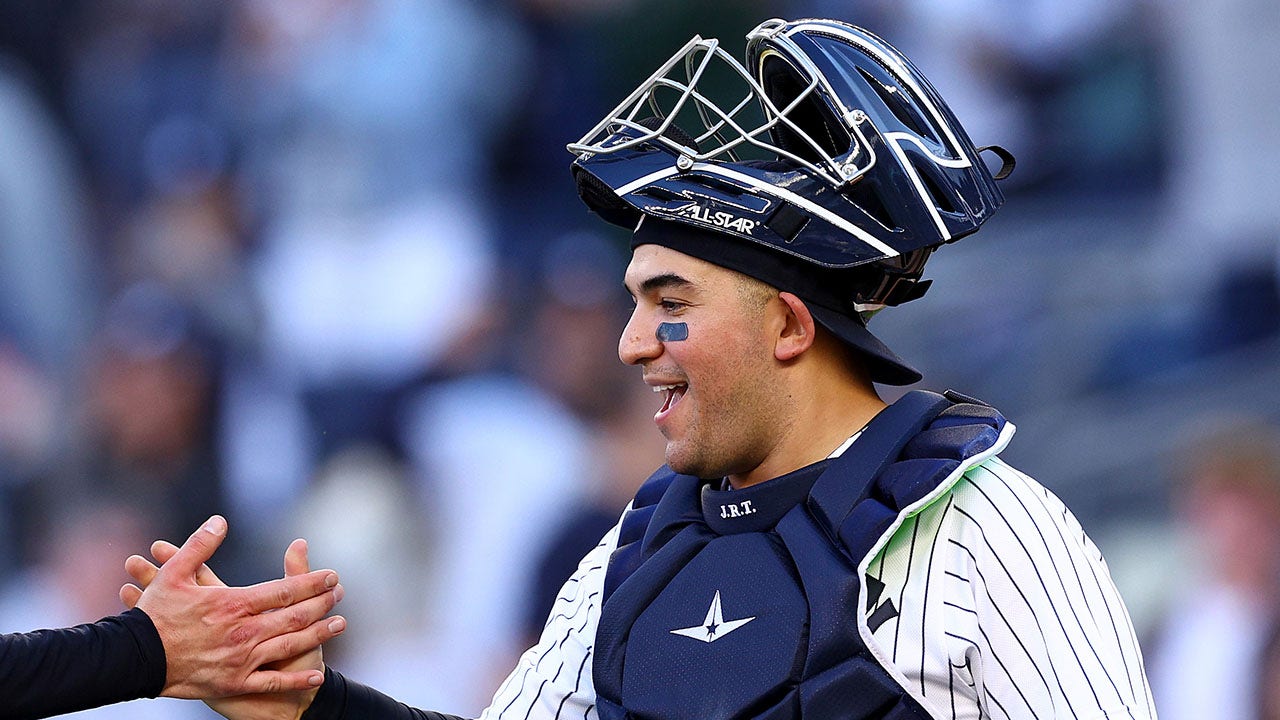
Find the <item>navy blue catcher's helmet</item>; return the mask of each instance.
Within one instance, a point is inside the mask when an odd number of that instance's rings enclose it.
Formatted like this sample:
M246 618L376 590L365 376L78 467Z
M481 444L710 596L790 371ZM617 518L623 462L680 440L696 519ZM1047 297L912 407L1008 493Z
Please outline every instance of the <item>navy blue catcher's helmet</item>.
M948 107L924 76L895 48L868 31L837 20L774 20L764 22L747 35L745 67L719 47L719 40L694 37L583 138L569 145L578 192L591 209L610 222L634 230L642 217L685 226L702 236L705 230L774 254L785 263L812 267L827 288L837 276L842 287L836 308L825 297L821 304L861 326L877 310L921 297L930 282L920 279L926 259L935 247L973 233L1004 202L996 181L1011 172L1014 158L1001 148L991 148L1003 163L994 177ZM854 347L873 356L873 380L906 385L921 377L865 331L828 327ZM784 288L807 300L803 287Z

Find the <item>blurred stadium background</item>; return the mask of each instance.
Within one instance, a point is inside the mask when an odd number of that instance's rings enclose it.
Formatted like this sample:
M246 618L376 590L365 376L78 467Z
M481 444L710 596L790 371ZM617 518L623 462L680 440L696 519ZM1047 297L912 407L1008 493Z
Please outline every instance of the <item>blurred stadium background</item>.
M1142 636L1158 698L1201 692L1239 698L1239 707L1196 716L1186 696L1161 706L1162 717L1256 717L1257 689L1280 686L1260 659L1280 591L1280 478L1274 432L1280 423L1280 151L1280 5L1266 0L201 0L5 0L0 5L0 632L86 621L117 611L123 559L158 536L180 539L213 511L230 518L231 537L214 565L224 578L243 584L275 576L288 539L308 536L315 563L343 573L351 631L325 652L346 673L422 706L475 714L540 622L551 593L662 455L648 418L655 402L614 353L629 302L620 288L626 240L587 213L574 194L564 149L695 32L740 55L744 33L766 17L830 16L866 26L898 45L934 82L978 143L1006 145L1019 157L1004 209L980 233L934 255L928 299L880 314L872 329L926 373L925 388L961 390L998 406L1021 429L1006 458L1063 497L1107 556ZM155 701L96 711L93 717L207 718L199 704ZM1254 562L1233 576L1202 557ZM1222 621L1181 635L1185 614ZM1262 437L1248 452L1206 442ZM1216 515L1205 508L1222 497L1246 498Z

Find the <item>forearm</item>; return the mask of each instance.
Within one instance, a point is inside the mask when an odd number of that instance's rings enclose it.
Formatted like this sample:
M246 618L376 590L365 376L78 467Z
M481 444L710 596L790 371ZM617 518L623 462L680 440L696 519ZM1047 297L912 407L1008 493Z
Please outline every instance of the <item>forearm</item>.
M166 670L164 648L152 622L143 611L131 610L95 623L73 627L0 636L0 720L23 720L46 717L133 699L156 697L163 689Z
M303 715L301 720L353 720L363 718L377 718L381 720L464 720L456 716L421 710L407 706L371 688L349 680L330 668L326 668L324 681L311 705Z

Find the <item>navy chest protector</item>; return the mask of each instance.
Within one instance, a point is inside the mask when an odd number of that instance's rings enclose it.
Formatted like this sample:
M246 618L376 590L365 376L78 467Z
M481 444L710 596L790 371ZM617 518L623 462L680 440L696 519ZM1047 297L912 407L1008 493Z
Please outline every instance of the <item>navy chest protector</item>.
M850 449L827 465L803 500L785 512L776 524L764 530L723 534L709 527L701 503L704 481L662 468L641 487L626 517L606 575L603 607L594 649L593 676L601 720L766 718L926 720L931 717L876 660L859 634L858 603L862 581L857 568L903 511L935 490L964 460L995 446L1005 421L996 410L958 395L912 391L877 415ZM868 586L867 603L873 606L881 588Z

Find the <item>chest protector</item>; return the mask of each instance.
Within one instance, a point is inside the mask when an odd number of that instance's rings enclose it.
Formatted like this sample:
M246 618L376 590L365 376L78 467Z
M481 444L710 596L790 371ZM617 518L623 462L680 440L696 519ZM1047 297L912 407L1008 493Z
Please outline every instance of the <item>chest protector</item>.
M958 395L913 391L877 415L845 453L828 463L809 490L770 527L735 533L712 527L703 509L704 481L662 468L641 487L622 523L618 546L607 569L602 612L594 649L593 676L601 720L688 719L927 720L932 716L882 666L863 639L860 597L870 612L883 587L864 587L859 571L907 514L920 510L966 460L995 446L1005 421L996 410Z

